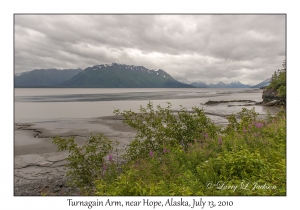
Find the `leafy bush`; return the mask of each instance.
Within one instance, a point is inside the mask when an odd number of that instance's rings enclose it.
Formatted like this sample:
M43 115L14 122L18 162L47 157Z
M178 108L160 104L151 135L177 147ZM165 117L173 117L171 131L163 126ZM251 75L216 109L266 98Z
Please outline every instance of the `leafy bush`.
M245 127L246 129L249 125L250 124L256 121L258 113L256 113L254 108L251 109L251 110L244 108L242 108L242 111L237 114L237 115L240 119L239 123L238 121L235 116L235 115L232 115L227 118L229 122L229 125L226 127L225 132L226 133L230 133L241 132L241 131L245 132Z
M57 137L53 138L53 143L57 145L59 151L68 151L69 155L67 159L69 161L67 174L70 178L69 185L80 188L82 194L91 194L94 187L94 181L98 179L103 178L106 170L107 170L107 165L105 162L105 157L111 153L113 149L113 143L107 138L102 135L96 136L90 136L84 145L80 148L74 141L74 136L68 139Z
M127 151L125 158L128 160L134 160L140 157L147 155L150 151L162 154L165 147L173 145L181 145L186 150L189 144L196 140L203 139L207 136L213 137L217 135L220 130L220 127L216 125L205 115L203 110L196 107L193 107L191 112L182 107L177 113L177 114L171 110L171 105L169 102L167 108L162 108L159 104L156 110L154 110L153 105L150 101L146 108L140 106L140 113L136 113L130 110L121 112L118 110L113 111L117 115L121 115L126 119L122 122L137 131L135 139L131 143Z
M213 130L214 135L198 136L200 138L189 142L185 145L178 144L171 144L166 147L162 146L162 152L149 149L147 153L128 163L127 168L112 182L108 186L103 179L96 182L96 195L129 195L133 196L140 195L167 195L171 196L178 195L182 196L193 195L285 195L286 191L286 171L285 162L286 146L285 141L286 135L284 115L280 114L271 121L265 120L257 121L255 110L248 110L244 109L238 115L241 120L237 120L234 116L230 116L231 123L219 134ZM127 119L128 123L133 122L135 118L131 119ZM235 190L230 189L230 186L238 186Z

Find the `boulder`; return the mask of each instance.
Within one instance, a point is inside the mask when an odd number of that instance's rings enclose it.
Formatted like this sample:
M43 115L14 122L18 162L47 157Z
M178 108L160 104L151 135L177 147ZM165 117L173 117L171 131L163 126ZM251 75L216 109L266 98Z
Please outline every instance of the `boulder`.
M266 103L265 106L272 106L276 105L279 101L277 100L273 100L273 101Z
M280 100L282 99L279 95L276 89L266 89L263 91L262 98L265 103L268 102L275 100Z

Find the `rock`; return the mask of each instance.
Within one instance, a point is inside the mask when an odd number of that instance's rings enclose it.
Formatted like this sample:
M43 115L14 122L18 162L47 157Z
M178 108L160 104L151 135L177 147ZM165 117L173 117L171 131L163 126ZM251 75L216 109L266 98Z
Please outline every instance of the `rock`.
M265 106L273 106L277 104L278 102L278 100L273 100L273 101L266 103Z
M262 95L263 101L262 105L267 106L277 106L277 105L281 106L286 104L286 98L284 97L279 96L279 95L276 89L265 89Z
M272 89L266 89L263 91L262 98L265 103L270 102L276 100L282 100L283 98L279 96L279 95L277 91L278 90Z

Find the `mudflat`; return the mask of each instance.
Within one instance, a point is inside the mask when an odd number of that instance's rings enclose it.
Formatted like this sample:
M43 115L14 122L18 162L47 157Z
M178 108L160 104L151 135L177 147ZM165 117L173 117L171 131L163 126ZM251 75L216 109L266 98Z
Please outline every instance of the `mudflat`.
M58 136L68 138L74 135L75 141L78 145L83 145L90 135L103 134L113 141L119 141L119 149L125 148L133 138L135 134L133 130L123 124L120 116L105 117L89 119L81 119L69 121L53 121L37 123L15 123L15 130L14 153L14 193L16 196L21 195L40 195L44 194L55 195L78 195L78 190L67 186L66 167L67 163L68 152L59 152L56 145L52 144L53 137Z

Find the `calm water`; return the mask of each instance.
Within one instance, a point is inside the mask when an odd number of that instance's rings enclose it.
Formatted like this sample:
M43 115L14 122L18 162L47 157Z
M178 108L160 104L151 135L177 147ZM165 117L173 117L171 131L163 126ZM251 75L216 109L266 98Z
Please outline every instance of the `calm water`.
M80 118L90 118L113 115L114 109L138 111L140 105L145 106L150 100L155 105L165 106L167 102L171 102L173 110L178 110L181 105L189 109L195 106L203 107L205 111L215 114L231 114L240 111L242 107L238 106L228 107L226 103L215 106L207 106L203 104L209 100L239 100L244 99L246 100L261 101L262 90L242 89L214 89L203 88L183 89L104 89L100 88L90 89L85 88L75 89L25 88L15 88L15 94L14 113L15 123L30 122L38 122L50 120L68 120ZM255 106L257 112L263 114L267 112L267 107Z
M122 125L121 121L99 118L100 117L113 115L114 109L139 111L139 105L146 106L149 101L152 101L155 106L159 104L163 107L169 102L173 105L171 109L176 110L180 109L180 105L189 109L195 106L203 108L209 118L216 123L220 125L228 123L227 119L223 116L236 113L242 109L242 106L234 106L228 107L228 104L208 105L203 104L209 100L246 100L261 101L262 90L240 89L165 89L41 89L37 88L23 89L15 88L14 118L16 123L14 135L15 156L31 154L35 154L57 152L56 146L52 144L52 137L59 136L70 136L75 135L75 141L79 144L83 144L88 136L99 133L103 134L111 140L120 142L119 147L122 148L129 144L134 137L135 133L118 129L118 125ZM256 111L264 115L269 108L271 112L279 111L275 109L259 106L255 106ZM30 127L19 129L20 125L29 125ZM40 134L36 138L37 130Z

